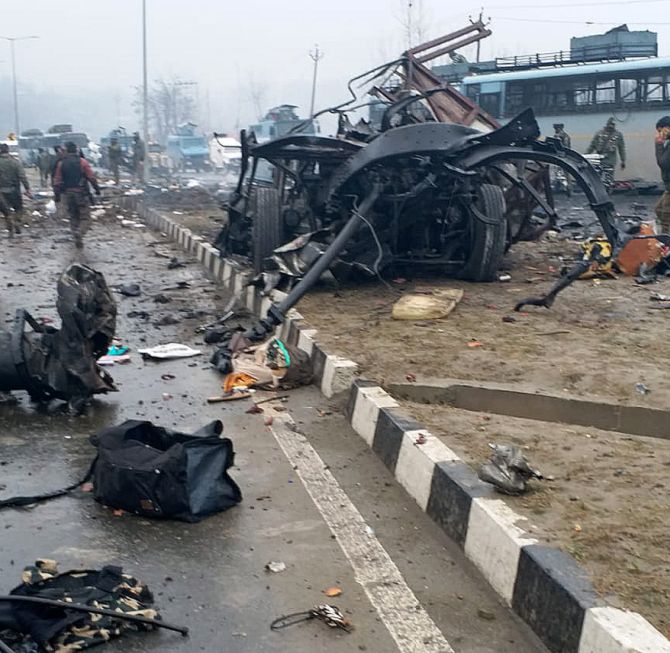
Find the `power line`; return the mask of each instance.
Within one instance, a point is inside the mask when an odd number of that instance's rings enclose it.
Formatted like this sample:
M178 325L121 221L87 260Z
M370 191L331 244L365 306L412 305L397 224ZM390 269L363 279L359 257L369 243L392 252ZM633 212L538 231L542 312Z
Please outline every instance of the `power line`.
M552 8L571 8L588 7L601 6L622 5L645 4L667 2L667 0L605 0L605 1L569 3L552 4L516 5L498 5L498 7L509 9L538 9L540 10Z
M523 18L513 17L507 17L491 16L495 20L520 22L543 23L566 24L591 25L606 26L617 26L621 25L621 21L613 22L605 22L586 20L560 20ZM630 22L626 21L626 24L635 26L639 25L644 26L649 26L649 22ZM653 25L657 26L661 25L665 26L670 25L670 22L654 22Z

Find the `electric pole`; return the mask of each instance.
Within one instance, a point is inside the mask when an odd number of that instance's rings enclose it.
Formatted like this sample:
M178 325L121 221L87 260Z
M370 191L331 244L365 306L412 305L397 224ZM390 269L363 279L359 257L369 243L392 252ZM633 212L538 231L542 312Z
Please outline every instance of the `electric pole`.
M147 64L147 38L146 15L146 0L142 0L142 30L143 52L143 136L145 147L149 140L148 117L148 87Z
M314 64L313 69L313 78L311 98L310 113L310 118L313 118L315 111L315 104L316 90L318 66L319 61L323 58L324 54L319 48L318 44L316 44L314 50L310 51L309 56L313 60Z
M0 39L6 40L10 43L11 61L12 68L13 86L14 117L15 129L15 133L17 140L20 134L20 124L18 98L17 85L16 65L15 60L15 42L17 41L35 39L40 38L36 36L12 37L0 36Z
M469 16L469 21L470 19L471 24L481 23L486 27L491 21L490 16L484 23L483 18L483 8L481 8L477 21L473 21L472 16ZM478 40L477 42L476 59L477 64L480 62L480 58L481 40Z

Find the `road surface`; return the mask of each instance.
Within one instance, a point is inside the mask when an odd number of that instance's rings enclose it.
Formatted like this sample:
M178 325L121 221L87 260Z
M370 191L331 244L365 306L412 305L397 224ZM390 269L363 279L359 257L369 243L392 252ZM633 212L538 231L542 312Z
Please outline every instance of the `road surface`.
M282 412L265 403L263 415L246 413L250 400L224 404L206 404L206 397L218 394L222 377L208 365L209 347L203 345L194 328L221 312L228 299L195 262L173 271L156 251L182 256L153 232L112 222L95 224L82 255L75 251L65 224L53 220L36 223L12 243L0 230L0 313L9 324L17 307L27 307L34 315L55 318L56 277L71 261L79 259L104 273L109 285L137 281L143 289L140 298L118 297L119 315L117 333L132 349L132 363L110 368L120 391L95 400L87 415L74 418L57 405L34 407L22 393L16 406L0 405L0 496L34 494L66 485L84 474L95 452L87 437L101 428L132 418L148 419L165 426L189 430L221 418L238 454L232 473L245 496L241 505L196 524L149 520L130 515L116 516L83 491L30 509L0 511L0 594L19 584L22 567L41 557L57 559L62 570L116 564L150 585L164 619L189 626L189 638L166 632L130 635L106 647L111 651L182 652L371 652L540 653L546 651L530 631L497 598L462 554L405 494L388 471L347 424L338 405L323 398L313 387L292 390ZM314 621L274 633L269 626L275 618L325 602L337 604L356 627L350 635ZM203 348L203 356L178 361L146 362L135 352L138 348L173 341ZM263 569L270 560L285 562L287 571L274 574ZM338 585L344 592L336 599L326 599L323 589ZM162 305L152 300L159 292L173 299ZM176 319L176 324L156 326L167 314ZM127 316L133 311L148 311L148 319ZM189 281L189 289L174 290L177 281ZM164 381L166 372L177 378Z

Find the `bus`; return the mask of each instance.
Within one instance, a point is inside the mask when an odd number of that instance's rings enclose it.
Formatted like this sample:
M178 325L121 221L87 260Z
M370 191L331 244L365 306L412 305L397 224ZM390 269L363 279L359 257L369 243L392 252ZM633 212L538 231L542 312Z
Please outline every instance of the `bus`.
M489 113L504 123L528 107L533 108L544 137L553 135L553 123L563 123L572 140L572 149L585 152L595 132L604 126L608 118L613 117L624 136L627 150L627 167L625 171L617 170L617 177L628 179L639 178L660 183L660 173L655 160L654 147L655 124L662 115L670 115L670 56L637 60L576 65L553 68L465 76L461 83L462 92Z

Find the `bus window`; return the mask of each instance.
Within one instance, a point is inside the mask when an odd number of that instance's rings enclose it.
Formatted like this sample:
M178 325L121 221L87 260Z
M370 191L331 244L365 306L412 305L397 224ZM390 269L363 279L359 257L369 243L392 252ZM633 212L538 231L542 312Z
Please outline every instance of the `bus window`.
M478 102L479 106L485 111L493 116L500 116L500 101L501 93L486 93L479 95Z
M645 102L657 102L664 100L663 94L665 83L664 77L651 77L646 80L646 85Z
M581 80L576 83L574 91L574 102L576 106L586 106L594 103L593 92L593 87L586 82Z
M519 83L508 83L506 84L505 107L505 112L507 116L519 114L525 107L524 102L524 89L523 82Z
M614 104L616 100L616 85L614 80L599 81L596 83L595 94L595 104Z
M640 100L640 80L636 79L619 79L619 88L620 98L623 103L638 103Z

